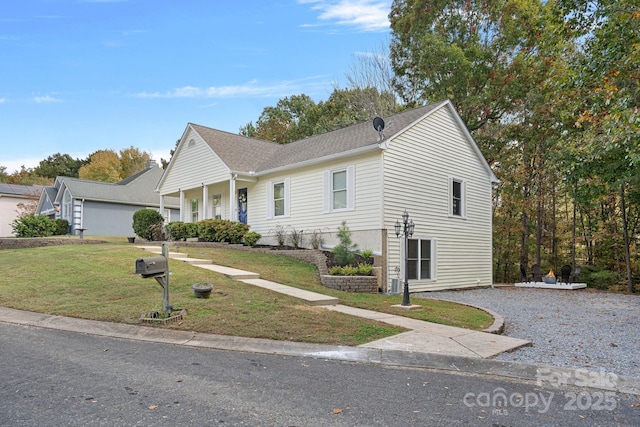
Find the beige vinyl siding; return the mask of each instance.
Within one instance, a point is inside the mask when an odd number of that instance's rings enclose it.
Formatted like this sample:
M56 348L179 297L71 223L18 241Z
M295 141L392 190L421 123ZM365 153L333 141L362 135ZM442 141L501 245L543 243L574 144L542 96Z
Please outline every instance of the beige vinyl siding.
M381 247L379 235L382 224L381 201L381 152L376 150L370 153L350 158L341 159L310 167L294 169L280 173L261 176L258 182L249 188L249 222L251 229L265 235L272 234L277 225L291 229L302 230L307 234L317 230L321 231L326 244L333 245L333 236L344 219L354 237L354 242L360 246L379 251ZM354 210L324 213L324 171L344 169L355 165L355 195ZM267 182L280 182L289 177L290 193L290 215L286 217L267 218L267 203L272 203L267 197ZM362 236L359 242L357 236Z
M199 187L203 184L207 184L225 181L228 181L230 177L230 172L227 167L210 148L193 130L189 130L181 143L183 146L176 150L175 158L173 158L170 166L170 170L160 188L160 194L172 194L182 190ZM194 144L190 145L189 143L193 138Z
M399 257L399 243L392 226L406 208L415 224L414 237L436 239L437 245L435 269L436 281L410 281L411 292L419 291L491 285L492 276L491 215L491 177L464 134L457 126L448 108L441 108L392 140L384 156L385 178L385 222L389 231L389 249L388 278L396 278L395 268L401 264ZM449 178L465 181L465 218L449 216Z

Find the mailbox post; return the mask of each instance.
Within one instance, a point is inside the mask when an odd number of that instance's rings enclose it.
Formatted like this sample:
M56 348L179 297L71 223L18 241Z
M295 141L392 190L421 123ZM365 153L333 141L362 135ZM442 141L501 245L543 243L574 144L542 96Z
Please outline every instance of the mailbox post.
M163 309L166 315L170 317L173 308L169 303L169 270L168 261L169 257L167 243L162 243L162 256L158 256L146 258L138 258L136 261L136 274L140 274L144 278L154 278L163 289Z

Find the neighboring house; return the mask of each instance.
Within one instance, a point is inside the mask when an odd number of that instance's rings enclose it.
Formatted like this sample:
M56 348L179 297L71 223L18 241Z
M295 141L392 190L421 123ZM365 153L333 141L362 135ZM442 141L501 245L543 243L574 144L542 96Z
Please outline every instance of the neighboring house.
M0 183L0 237L5 237L14 236L12 225L13 221L18 218L20 209L19 205L23 204L28 207L32 202L34 205L42 190L42 187L20 185Z
M380 133L368 122L282 145L249 138L193 124L187 125L174 154L158 185L162 207L164 197L180 197L180 218L188 223L211 217L242 221L263 236L260 243L275 244L277 230L302 232L307 247L313 234L322 236L323 246L328 249L337 244L336 232L344 220L360 249L369 249L381 257L384 290L394 291L392 279L404 278L403 246L395 234L394 225L406 209L416 226L409 243L409 280L411 292L492 285L492 185L497 179L451 103L444 101L385 118L386 126Z
M152 161L145 170L116 183L93 181L67 177L57 177L53 187L46 187L39 200L36 212L54 218L66 219L70 225L70 234L78 234L85 232L92 235L115 236L135 236L132 225L134 211L146 208L159 210L159 197L154 191L164 171ZM169 198L165 203L161 212L166 222L175 221L179 218L178 200Z

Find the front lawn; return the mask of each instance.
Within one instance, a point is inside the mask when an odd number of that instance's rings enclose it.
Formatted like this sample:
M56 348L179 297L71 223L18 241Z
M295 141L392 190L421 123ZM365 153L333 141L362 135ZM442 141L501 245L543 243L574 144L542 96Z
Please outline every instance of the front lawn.
M135 259L154 255L126 243L126 238L121 238L104 244L51 246L41 248L0 250L0 305L23 310L90 319L135 324L143 313L162 310L162 290L154 279L144 279L135 274ZM308 305L297 299L232 280L213 272L172 260L170 264L170 302L173 307L188 309L183 322L169 324L164 327L208 333L343 345L356 345L399 333L404 330L387 324L350 316ZM286 257L223 249L179 248L195 258L211 258L217 263L260 273L265 279L339 297L341 303L381 311L391 310L388 306L399 302L401 298L394 296L351 294L327 289L320 285L315 267ZM461 305L430 300L419 300L426 309L406 315L447 324L481 330L491 324L492 319L484 312ZM190 286L198 282L211 282L214 288L210 299L196 299Z

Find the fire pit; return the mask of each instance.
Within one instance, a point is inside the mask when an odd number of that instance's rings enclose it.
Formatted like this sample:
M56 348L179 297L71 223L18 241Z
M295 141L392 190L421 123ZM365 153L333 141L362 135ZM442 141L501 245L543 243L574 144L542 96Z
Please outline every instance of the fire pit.
M550 269L549 273L546 275L542 277L543 282L549 284L556 284L556 282L557 280L553 271L553 269Z

